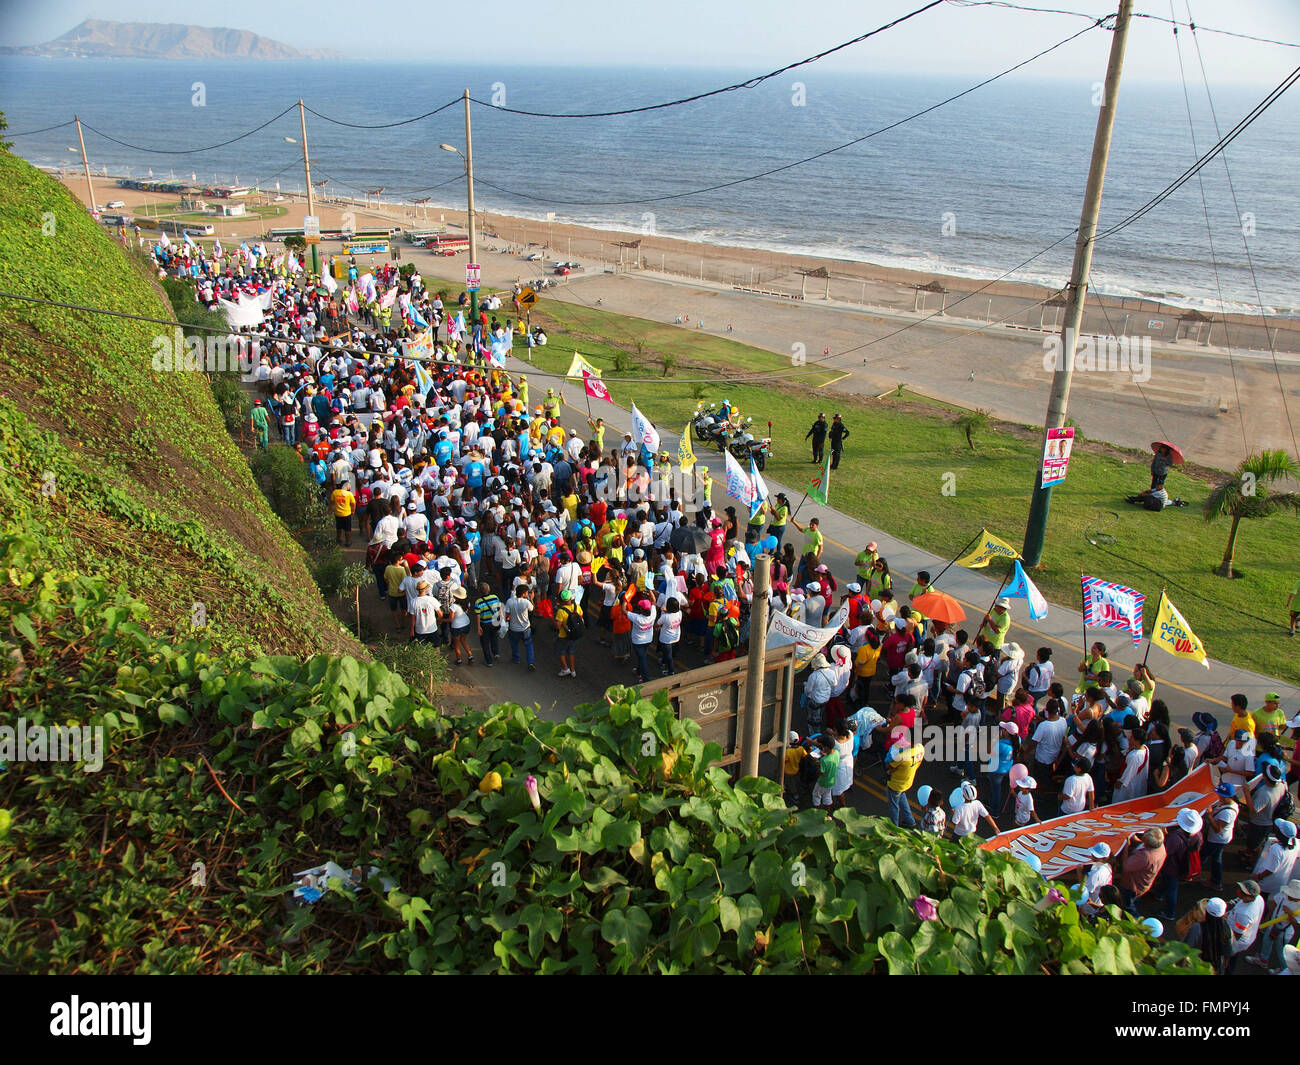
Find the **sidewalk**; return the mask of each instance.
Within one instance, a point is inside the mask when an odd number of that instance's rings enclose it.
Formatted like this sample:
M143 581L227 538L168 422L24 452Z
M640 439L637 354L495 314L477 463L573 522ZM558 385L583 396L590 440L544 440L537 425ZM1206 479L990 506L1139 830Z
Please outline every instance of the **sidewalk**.
M1148 663L1157 679L1157 691L1169 704L1174 725L1189 724L1193 711L1211 712L1226 726L1230 695L1244 692L1252 709L1262 706L1264 693L1276 690L1288 715L1300 710L1300 687L1212 659L1208 671L1197 662L1173 657L1154 647ZM919 569L937 575L949 561L836 511L805 502L798 516L802 524L817 516L828 545L823 557L842 586L854 577L853 559L868 541L876 541L894 576L896 591L902 603ZM1028 661L1040 645L1053 647L1053 660L1064 683L1069 682L1085 650L1081 610L1051 603L1047 618L1036 622L1028 618L1028 603L1013 599L1010 638L1024 647ZM972 633L994 600L1000 584L982 572L953 565L935 585L961 602L968 615L963 627ZM1122 681L1146 652L1146 639L1135 649L1129 636L1119 629L1089 628L1086 643L1100 641L1106 644L1117 681ZM715 511L723 509L726 482L724 456L693 442L698 460L707 466L713 479ZM632 428L631 412L616 405L597 401L592 410L620 435ZM765 476L770 492L784 491L796 508L807 485L783 485ZM680 435L659 427L663 447L675 456ZM1016 531L1000 527L992 519L988 531L1018 545ZM1158 591L1139 588L1149 596L1144 608L1148 617L1157 607ZM567 402L579 425L586 426L587 409ZM512 357L507 368L515 373L530 371L528 363ZM1097 570L1089 574L1105 578L1105 561L1099 557ZM800 537L791 525L786 539ZM569 394L580 393L580 385L573 384ZM1287 639L1279 621L1279 639ZM981 530L969 529L970 538ZM834 476L830 498L834 498Z

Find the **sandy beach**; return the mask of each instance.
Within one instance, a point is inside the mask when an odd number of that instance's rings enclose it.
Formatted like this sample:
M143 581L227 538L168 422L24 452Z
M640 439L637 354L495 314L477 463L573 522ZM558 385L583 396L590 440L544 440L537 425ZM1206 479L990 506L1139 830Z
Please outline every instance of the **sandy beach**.
M547 296L659 321L689 318L692 326L785 354L801 343L809 360L843 373L829 389L873 397L902 383L922 394L1020 423L1041 423L1051 379L1043 355L1064 310L1056 293L1036 286L939 276L861 263L690 242L652 234L622 234L570 224L535 221L479 211L479 256L486 288L553 275L550 262L560 258L584 265ZM1198 316L1154 300L1088 299L1082 332L1149 340L1146 372L1075 373L1070 411L1075 424L1090 437L1141 449L1156 437L1175 439L1202 465L1232 469L1250 449L1294 446L1281 391L1300 415L1300 321L1268 319L1277 359L1273 359L1259 316ZM324 229L341 226L350 211L355 228L465 229L463 210L318 199L314 207ZM226 240L258 239L272 227L300 225L305 200L285 194L279 219L212 218L216 236ZM465 256L436 257L402 242L403 261L415 261L423 274L463 287ZM103 177L96 179L96 201L121 200L132 215L159 195L120 189ZM84 178L68 174L64 184L88 203ZM339 244L326 240L321 252L337 253ZM258 193L249 203L268 203L269 196ZM529 262L523 255L541 251L543 259Z

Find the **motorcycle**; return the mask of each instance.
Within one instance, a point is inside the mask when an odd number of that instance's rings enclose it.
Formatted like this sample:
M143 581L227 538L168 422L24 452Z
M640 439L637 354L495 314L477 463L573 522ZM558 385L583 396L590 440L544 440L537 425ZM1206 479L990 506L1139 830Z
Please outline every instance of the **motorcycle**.
M720 442L720 450L726 450L739 460L753 459L755 467L760 471L764 470L771 445L771 438L756 437L748 430L753 418L747 418L741 426L731 431L724 430Z

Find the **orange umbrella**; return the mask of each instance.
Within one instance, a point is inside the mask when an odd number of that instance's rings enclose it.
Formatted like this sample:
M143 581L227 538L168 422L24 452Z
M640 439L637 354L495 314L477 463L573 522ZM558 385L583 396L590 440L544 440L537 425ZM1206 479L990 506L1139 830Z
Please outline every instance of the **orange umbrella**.
M952 624L966 620L966 615L958 601L946 593L934 589L919 596L911 604L926 617L932 620Z

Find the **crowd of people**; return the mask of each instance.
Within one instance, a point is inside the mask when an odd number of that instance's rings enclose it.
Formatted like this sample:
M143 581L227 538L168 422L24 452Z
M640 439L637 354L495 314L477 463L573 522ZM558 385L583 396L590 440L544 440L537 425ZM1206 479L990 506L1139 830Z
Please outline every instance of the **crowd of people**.
M396 633L438 646L459 665L538 667L544 636L561 679L613 662L638 681L738 655L748 642L756 555L772 555L770 610L818 627L845 610L845 621L803 677L800 705L807 735L791 734L784 768L790 803L830 809L844 805L855 778L880 771L893 823L958 839L1022 826L1162 790L1207 762L1217 774L1216 802L1203 818L1192 810L1167 830L1152 829L1112 852L1102 843L1079 874L1078 904L1087 915L1114 901L1136 913L1138 900L1154 892L1166 921L1176 921L1179 884L1196 874L1221 891L1226 858L1248 871L1231 906L1217 896L1200 904L1177 928L1220 971L1228 971L1258 942L1258 957L1272 970L1283 968L1300 919L1300 870L1289 788L1300 776L1295 745L1300 716L1283 712L1274 693L1255 711L1238 695L1226 735L1210 715L1196 714L1193 728L1175 728L1154 676L1144 665L1117 677L1100 642L1080 662L1060 667L1048 646L1029 654L1009 639L1011 601L1000 598L972 633L927 617L913 604L931 588L924 571L904 594L876 543L865 544L845 585L830 570L817 517L801 524L779 492L750 515L712 506L707 469L681 470L627 434L609 441L601 418L572 416L557 387L532 397L527 377L490 364L478 339L506 328L485 310L468 326L414 277L380 276L372 290L399 287L399 324L360 307L356 277L339 293L304 285L277 259L242 248L226 256L160 245L152 250L161 274L189 279L205 305L256 294L267 307L253 375L261 391L252 425L263 447L273 431L302 454L333 512L340 544L358 535ZM918 728L935 723L953 725L972 742L951 764L953 792L927 785L912 791L926 757ZM399 340L415 320L427 323L435 340L432 361L405 359ZM845 436L835 425L812 432L815 458L828 434L837 459ZM979 730L997 733L991 761L975 766Z

